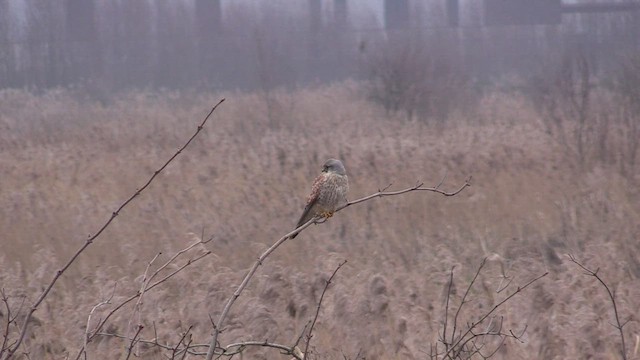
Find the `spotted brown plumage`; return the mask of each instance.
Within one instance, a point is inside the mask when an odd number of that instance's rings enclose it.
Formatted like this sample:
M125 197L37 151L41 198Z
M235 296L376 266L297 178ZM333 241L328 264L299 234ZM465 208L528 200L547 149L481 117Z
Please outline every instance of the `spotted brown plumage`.
M332 159L328 159L323 166L322 172L314 181L311 192L307 199L306 205L298 222L296 228L304 224L316 216L327 217L331 217L339 205L346 202L346 195L349 186L345 168L340 160ZM295 238L297 234L290 237Z

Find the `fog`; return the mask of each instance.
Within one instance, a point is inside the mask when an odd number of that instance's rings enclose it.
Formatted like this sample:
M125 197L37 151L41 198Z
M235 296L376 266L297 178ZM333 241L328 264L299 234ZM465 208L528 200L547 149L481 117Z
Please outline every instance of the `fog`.
M640 2L531 0L0 0L0 359L45 359L198 359L207 351L236 359L489 359L638 359L640 322L635 320L640 301ZM324 209L317 193L332 194L332 172L316 179L327 158L341 159L349 175L349 206L283 243L305 209ZM275 241L282 245L267 258L255 259ZM345 259L349 261L332 281L331 272ZM253 263L252 282L240 281ZM228 99L207 117L208 110L223 98ZM222 331L213 349L211 333Z
M617 57L640 49L640 18L638 11L574 12L552 13L529 8L526 1L513 2L521 7L522 19L511 20L527 25L490 24L497 14L485 14L487 3L469 0L409 1L321 0L233 1L199 0L166 1L60 0L3 0L0 4L0 87L37 89L61 86L84 86L96 92L106 93L125 88L144 88L269 89L277 87L291 88L352 78L368 80L375 71L375 63L381 58L407 51L441 59L456 66L456 70L481 83L514 75L527 76L568 53L579 51L587 57L595 74L605 74L616 65ZM544 0L541 6L559 7L561 2ZM457 24L452 22L451 5L456 9ZM566 1L564 5L582 3Z

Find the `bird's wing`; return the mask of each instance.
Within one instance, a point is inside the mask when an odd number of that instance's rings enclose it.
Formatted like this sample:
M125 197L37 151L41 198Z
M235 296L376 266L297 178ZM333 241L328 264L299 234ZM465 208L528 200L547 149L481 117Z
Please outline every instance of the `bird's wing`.
M311 219L315 215L312 210L318 200L321 191L320 191L326 179L321 173L314 181L310 195L308 196L306 205L296 227L298 227L302 225Z

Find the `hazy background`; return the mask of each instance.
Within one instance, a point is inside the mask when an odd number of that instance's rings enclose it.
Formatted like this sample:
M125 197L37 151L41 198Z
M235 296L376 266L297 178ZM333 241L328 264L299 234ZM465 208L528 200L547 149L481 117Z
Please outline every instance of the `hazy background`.
M503 331L528 329L520 341L507 341L493 357L499 359L620 359L620 343L608 297L602 287L566 259L568 252L596 270L616 294L630 360L640 357L640 220L640 14L635 3L534 1L318 1L0 0L0 285L14 314L23 314L64 262L194 131L213 104L226 98L201 134L67 271L34 315L19 359L75 359L83 343L90 309L113 294L112 304L98 308L89 327L141 288L146 265L161 251L151 270L202 235L214 239L203 248L214 252L147 294L137 312L131 304L117 311L88 349L88 359L122 358L128 343L114 336L130 336L138 324L144 324L141 338L175 345L188 328L195 344L208 344L214 320L255 258L296 223L313 180L328 157L342 158L350 178L352 200L392 184L390 190L413 186L418 180L434 186L447 174L442 189L454 190L473 174L473 186L452 199L425 192L378 199L349 208L285 244L266 261L231 312L221 343L254 340L293 344L313 315L326 279L341 260L348 259L326 294L313 339L313 359L426 359L442 328L450 270L455 267L450 306L456 307L483 257L490 259L469 296L459 324L472 322L520 285L547 271L549 275L501 308L493 322L503 321ZM142 344L134 350L141 359L163 359L170 352ZM246 359L290 359L272 350L249 350ZM0 324L6 333L7 308L0 302ZM20 329L10 325L7 339L14 340ZM488 352L501 344L496 339L487 341ZM177 267L195 254L181 256Z
M420 50L432 56L445 56L470 78L483 80L515 74L528 75L551 57L581 48L597 72L610 70L620 52L637 50L640 46L638 37L640 19L637 11L547 13L520 0L523 19L513 21L538 24L522 26L489 26L496 15L484 14L483 2L466 0L410 1L318 0L232 1L210 0L150 1L58 0L5 0L0 3L0 86L37 89L74 85L85 85L93 96L101 96L125 88L181 88L262 90L282 86L290 88L352 78L366 79L370 74L370 60L399 42L398 38L412 38ZM556 0L543 0L540 4L561 4ZM447 11L454 3L458 11ZM457 26L450 20L457 16ZM542 16L530 15L538 11Z

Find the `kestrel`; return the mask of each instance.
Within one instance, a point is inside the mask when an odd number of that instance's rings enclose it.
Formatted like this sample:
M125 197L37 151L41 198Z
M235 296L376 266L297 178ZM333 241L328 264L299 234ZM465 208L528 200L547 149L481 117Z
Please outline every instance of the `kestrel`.
M349 186L345 168L340 160L332 159L328 159L323 166L322 172L314 181L311 192L307 199L306 205L298 222L296 228L304 224L316 216L320 216L326 218L331 217L339 205L347 202L346 195ZM295 238L298 234L294 234L291 238Z

